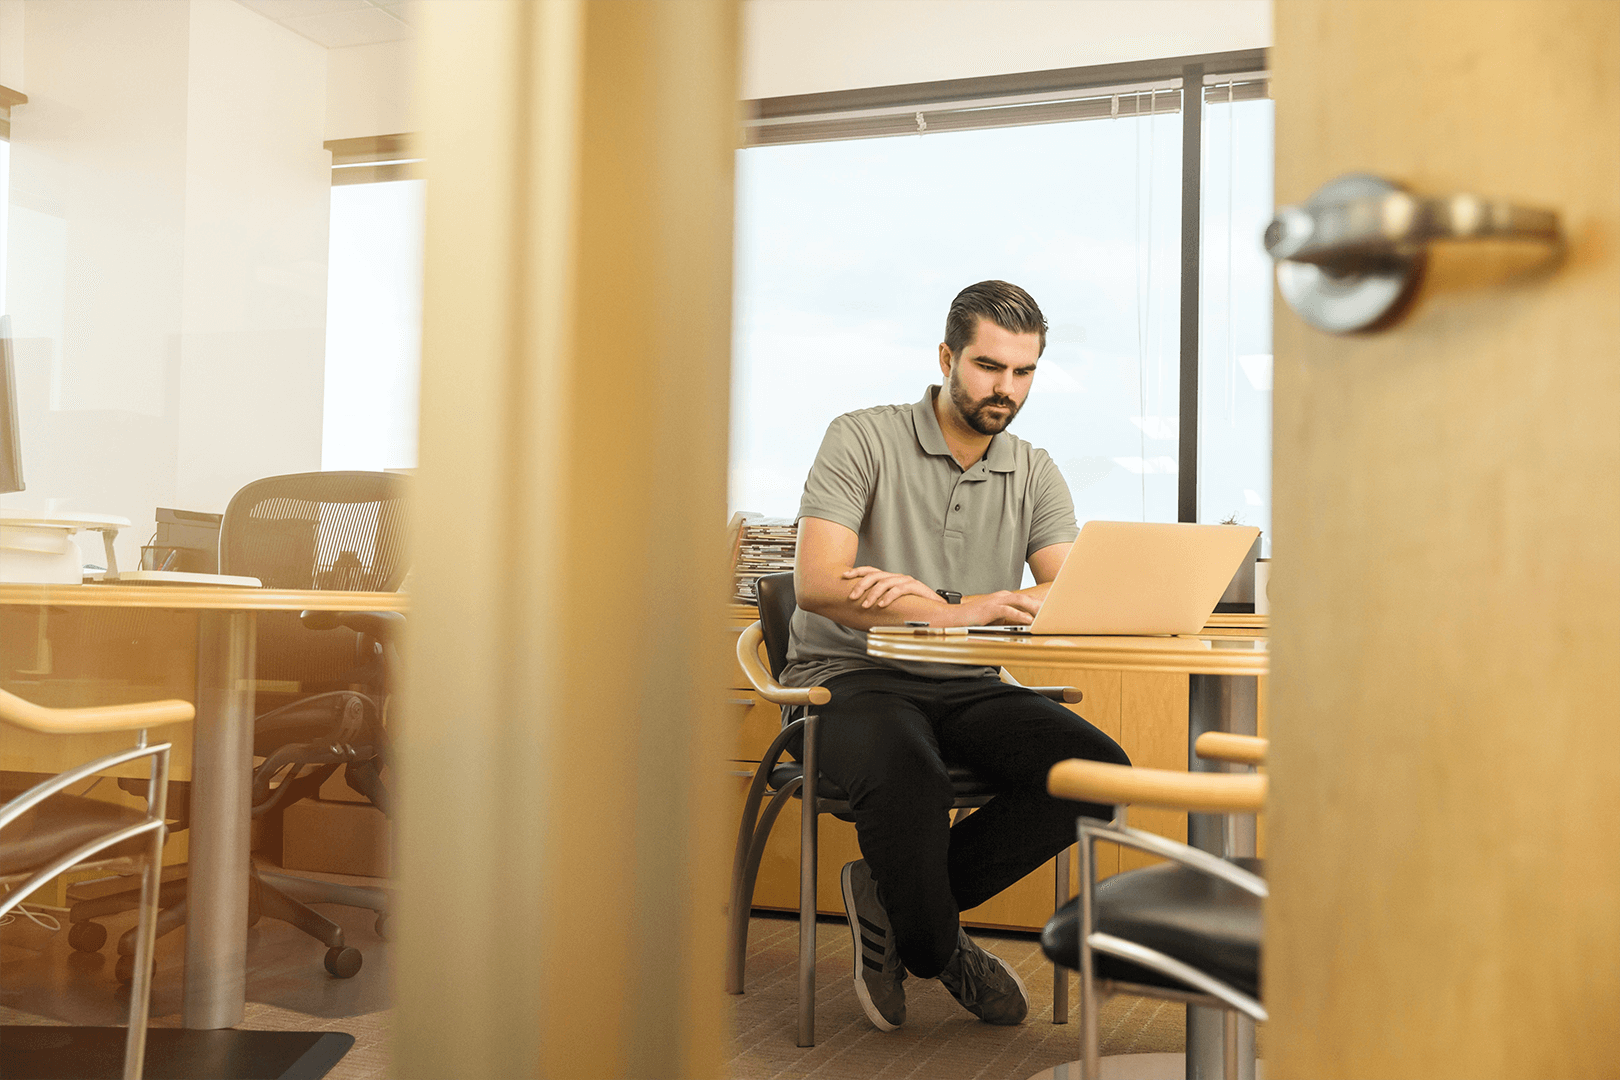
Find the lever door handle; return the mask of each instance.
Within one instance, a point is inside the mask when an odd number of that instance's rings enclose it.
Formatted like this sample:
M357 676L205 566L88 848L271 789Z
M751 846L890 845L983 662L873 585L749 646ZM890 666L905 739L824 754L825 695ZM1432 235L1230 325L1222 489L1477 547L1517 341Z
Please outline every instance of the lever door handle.
M1318 328L1338 333L1375 329L1397 318L1415 293L1427 263L1428 247L1433 242L1492 240L1540 244L1553 256L1563 248L1558 215L1550 210L1521 207L1464 193L1440 198L1417 196L1380 177L1353 173L1330 182L1301 205L1280 207L1265 233L1264 245L1276 262L1279 288L1292 309Z

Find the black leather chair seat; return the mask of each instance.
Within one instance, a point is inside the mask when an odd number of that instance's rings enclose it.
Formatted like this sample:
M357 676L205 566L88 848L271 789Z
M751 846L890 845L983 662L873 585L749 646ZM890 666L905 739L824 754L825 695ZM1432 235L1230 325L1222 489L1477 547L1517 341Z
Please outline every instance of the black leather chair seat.
M988 799L998 793L999 788L966 768L948 766L948 771L957 799L978 798ZM803 766L797 761L783 761L773 768L768 780L771 790L780 790L785 784L799 779L803 774ZM847 802L848 796L843 789L823 776L819 781L818 794L819 799Z
M30 810L0 832L0 875L11 875L36 870L98 837L145 821L145 815L142 811L73 795L57 794ZM133 838L100 853L97 858L137 856L149 849L150 837Z
M1169 863L1116 875L1098 883L1094 913L1096 930L1160 951L1258 999L1260 997L1261 899L1226 882L1176 864ZM1072 969L1078 964L1078 897L1062 907L1044 927L1041 940L1046 957ZM1098 977L1182 990L1192 989L1176 980L1127 961L1094 952ZM1233 862L1263 877L1263 860L1244 858Z

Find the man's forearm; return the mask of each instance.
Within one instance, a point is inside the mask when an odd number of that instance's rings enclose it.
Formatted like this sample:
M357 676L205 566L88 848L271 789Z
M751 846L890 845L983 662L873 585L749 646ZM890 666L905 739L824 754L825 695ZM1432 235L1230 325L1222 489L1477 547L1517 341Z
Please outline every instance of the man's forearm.
M1018 592L1005 592L965 596L960 604L951 604L939 599L911 594L896 597L883 606L863 606L864 596L851 600L845 592L801 596L799 606L850 628L864 631L876 626L902 625L909 621L925 622L932 626L942 627L1029 623L1044 597L1049 585L1043 584Z
M844 593L839 595L801 598L799 606L849 628L864 631L876 626L902 625L908 621L924 621L936 626L966 624L949 620L953 612L960 613L961 607L947 603L941 597L932 600L916 595L900 596L884 606L863 607L861 601L847 598L848 582L840 581Z

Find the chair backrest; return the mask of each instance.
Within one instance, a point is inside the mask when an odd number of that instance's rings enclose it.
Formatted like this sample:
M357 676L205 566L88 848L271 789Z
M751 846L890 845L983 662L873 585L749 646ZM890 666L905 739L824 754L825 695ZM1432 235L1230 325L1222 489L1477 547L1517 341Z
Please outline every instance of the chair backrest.
M756 594L759 611L759 619L770 671L774 678L779 678L786 663L791 619L797 608L793 573L785 572L760 577L756 582Z
M375 472L316 472L269 477L246 485L232 499L225 512L220 531L220 572L259 578L266 588L319 589L396 592L408 569L406 514L410 479L402 474Z
M220 533L220 572L256 577L268 588L396 592L408 570L407 517L411 478L401 474L376 472L316 472L269 477L249 483L234 496L225 510ZM301 626L297 612L261 612L256 621L257 708L262 713L311 694L350 687L356 665L366 659L358 654L359 635L345 628L316 631Z

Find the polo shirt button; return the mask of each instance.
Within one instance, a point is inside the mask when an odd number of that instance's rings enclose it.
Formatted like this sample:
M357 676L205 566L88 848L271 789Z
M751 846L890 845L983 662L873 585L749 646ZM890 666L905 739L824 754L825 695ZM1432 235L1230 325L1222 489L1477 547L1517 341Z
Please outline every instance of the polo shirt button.
M959 511L961 510L961 505L957 503L954 507L954 510Z

